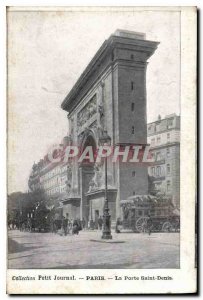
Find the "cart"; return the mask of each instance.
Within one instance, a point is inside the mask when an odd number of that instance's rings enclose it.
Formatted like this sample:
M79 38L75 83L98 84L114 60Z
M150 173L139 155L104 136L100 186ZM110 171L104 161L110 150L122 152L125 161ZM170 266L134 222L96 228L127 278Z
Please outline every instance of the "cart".
M134 196L126 200L121 200L122 215L122 219L123 229L129 229L135 232L141 233L142 232L178 232L180 229L180 217L179 212L174 206L170 197L164 196L138 195L140 196Z

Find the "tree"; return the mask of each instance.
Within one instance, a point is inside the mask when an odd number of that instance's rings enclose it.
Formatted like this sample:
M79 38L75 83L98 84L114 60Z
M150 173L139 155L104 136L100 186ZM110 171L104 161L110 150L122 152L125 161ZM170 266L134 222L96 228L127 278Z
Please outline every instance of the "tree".
M27 219L27 217L33 215L37 208L41 207L40 208L41 210L45 209L48 202L48 198L43 190L36 190L38 191L28 192L29 193L16 192L9 195L8 196L7 206L8 216L8 221L12 222L17 221L19 221L19 219Z

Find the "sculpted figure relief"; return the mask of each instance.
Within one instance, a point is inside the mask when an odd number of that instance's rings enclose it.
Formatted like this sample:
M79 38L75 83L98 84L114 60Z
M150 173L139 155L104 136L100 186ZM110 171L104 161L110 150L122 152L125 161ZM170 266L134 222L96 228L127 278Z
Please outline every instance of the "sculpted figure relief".
M82 110L78 113L77 118L77 125L79 128L83 126L95 113L96 115L97 107L97 100L96 93L91 100L86 104Z
M101 189L104 189L105 182L104 165L99 164L95 164L94 169L94 175L92 179L89 184L89 188L88 192L90 192ZM108 184L108 188L114 188L113 182L113 178L112 174L108 172L107 177Z
M88 192L90 192L96 190L100 188L102 184L102 174L103 176L101 169L101 167L97 164L95 164L94 169L94 175L92 179L89 184L89 188Z

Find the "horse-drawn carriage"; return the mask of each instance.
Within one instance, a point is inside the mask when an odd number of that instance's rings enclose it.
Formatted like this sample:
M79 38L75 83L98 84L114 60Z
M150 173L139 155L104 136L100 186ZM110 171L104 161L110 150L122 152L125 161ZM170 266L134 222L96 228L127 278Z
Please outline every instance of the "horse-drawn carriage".
M164 196L141 195L139 196L133 196L126 200L121 201L122 214L123 216L122 221L123 229L130 229L135 232L176 232L180 230L180 219L179 212L174 206L170 197Z
M25 224L26 224L26 230L30 232L36 232L34 231L41 232L49 232L51 229L51 217L50 210L45 207L43 207L34 212L36 213L31 216L32 217L28 217Z
M44 217L42 218L29 218L27 221L27 231L32 232L36 232L34 231L41 232L49 232L50 230L50 220L49 222L48 218Z

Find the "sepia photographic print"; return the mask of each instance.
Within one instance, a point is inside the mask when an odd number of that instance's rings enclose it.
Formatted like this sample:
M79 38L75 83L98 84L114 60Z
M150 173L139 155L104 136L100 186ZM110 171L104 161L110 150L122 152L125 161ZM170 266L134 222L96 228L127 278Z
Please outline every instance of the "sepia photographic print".
M197 264L196 253L196 175L196 127L196 7L42 7L7 7L7 119L8 123L7 144L7 294L138 294L195 293Z

